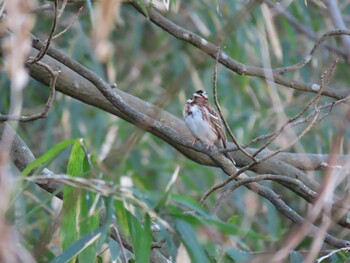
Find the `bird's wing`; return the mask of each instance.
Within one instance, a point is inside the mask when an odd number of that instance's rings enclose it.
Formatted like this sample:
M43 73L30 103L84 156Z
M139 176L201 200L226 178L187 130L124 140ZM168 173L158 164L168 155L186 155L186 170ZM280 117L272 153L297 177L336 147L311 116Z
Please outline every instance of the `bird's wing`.
M208 107L208 110L210 121L213 125L217 133L219 138L223 140L225 143L227 140L227 139L224 126L223 125L222 121L220 117L213 109L214 108Z

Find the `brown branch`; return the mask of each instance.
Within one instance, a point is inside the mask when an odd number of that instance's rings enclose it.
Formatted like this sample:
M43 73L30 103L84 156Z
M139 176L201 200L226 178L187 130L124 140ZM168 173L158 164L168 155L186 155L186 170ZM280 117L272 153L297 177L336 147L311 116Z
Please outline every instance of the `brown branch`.
M0 149L7 151L9 157L19 171L23 171L29 164L35 161L35 157L29 148L26 144L7 123L0 123ZM43 181L37 184L50 193L54 193L61 188L61 185L55 182L51 181ZM44 169L40 174L48 177L53 174L50 170ZM63 196L62 191L56 194L57 197L62 199ZM12 140L8 140L8 138L12 138Z
M141 100L116 88L113 89L110 85L106 84L95 74L57 50L50 47L46 53L52 57L46 56L45 61L52 67L59 67L63 72L58 80L57 89L66 94L93 106L98 107L142 128L167 142L189 158L199 163L207 165L223 167L225 172L233 173L231 162L218 151L207 152L206 147L200 144L192 146L191 137L183 121L167 112L162 110L147 102ZM283 174L289 177L300 179L305 185L311 189L318 189L318 184L305 174L287 163L275 157L261 164L255 165L251 164L250 159L238 151L231 154L242 166L245 164L249 165L245 170L250 169L258 173ZM101 85L106 85L106 88L110 90L112 96L117 96L126 102L128 106L134 109L134 113L140 112L143 114L136 119L127 111L117 109L103 97L92 83L94 81ZM34 64L31 68L31 74L38 80L44 83L47 83L47 78ZM310 202L314 200L310 197L306 196L303 192L290 186L290 189ZM271 152L265 149L257 158L262 158ZM34 40L33 45L40 49L40 45ZM256 187L255 189L258 193L266 198L263 191L259 192ZM251 153L254 149L246 149ZM87 76L87 79L80 76ZM326 160L325 156L322 160Z
M309 109L312 104L316 103L321 95L324 88L321 88L320 90L315 97L311 100L307 104L302 110L301 112L300 112L295 116L289 119L276 131L271 134L266 135L264 135L270 139L254 153L253 156L257 156L260 152L269 146L289 125L299 118ZM295 144L293 143L287 147L288 149L291 145ZM259 137L262 138L264 137Z

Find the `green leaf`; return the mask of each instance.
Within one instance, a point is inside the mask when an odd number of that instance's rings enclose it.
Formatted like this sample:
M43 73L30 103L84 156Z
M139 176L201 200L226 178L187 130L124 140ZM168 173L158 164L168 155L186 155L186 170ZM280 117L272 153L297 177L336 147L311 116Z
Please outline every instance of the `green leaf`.
M62 249L64 250L77 240L81 236L92 231L98 227L99 221L98 213L93 213L90 216L90 209L96 197L95 193L90 193L82 190L73 188L69 186L64 186L64 196L62 212L62 224L61 228L62 244ZM74 142L67 169L67 174L72 177L78 177L85 173L89 167L85 165L85 153L82 147L83 140L79 139ZM79 256L79 262L94 262L96 254L96 243L82 252ZM71 261L75 262L76 258Z
M186 222L182 220L176 220L176 228L179 233L181 237L181 239L187 250L187 251L190 256L192 260L192 262L199 262L203 263L206 262L210 262L206 254L203 246L198 242L195 231L193 228L193 226Z
M171 197L172 197L172 201L174 201L179 204L180 204L185 207L183 208L186 210L192 210L201 215L205 216L209 215L207 213L199 203L193 199L187 196L182 195L172 194ZM182 210L181 214L183 212Z
M228 219L227 222L229 224L236 224L239 218L237 215L234 215Z
M80 253L86 249L97 240L100 236L103 230L103 227L100 227L89 233L83 236L64 250L61 254L52 260L51 263L65 263L71 260L75 257ZM95 260L95 258L92 259Z
M128 211L126 211L126 212L128 216L129 230L131 235L131 239L133 244L134 253L135 257L135 261L141 263L147 263L149 262L149 258L151 247L152 239L152 235L150 226L151 222L150 215L146 214L144 223L143 227L142 227L137 218Z
M118 200L114 200L115 214L117 219L117 223L120 231L126 238L130 238L130 231L128 231L129 227L128 222L128 218L127 213L122 201Z
M22 176L28 176L34 169L40 165L43 165L37 171L36 169L36 174L39 173L52 161L66 148L76 142L76 139L70 139L60 143L53 147L48 151L40 157L26 167L22 173Z
M78 218L79 222L79 237L94 230L94 229L98 228L99 224L99 216L98 211L89 211L93 204L94 199L98 198L95 193L85 192L87 191L81 191L81 198L79 198L81 201L81 211ZM91 262L91 263L95 262L96 252L96 247L97 243L94 243L82 252L79 256L79 262L87 262L85 263ZM106 226L104 231L106 233ZM103 240L105 240L105 236Z
M81 191L77 189L74 189L68 186L64 186L64 195L62 213L61 229L62 245L62 249L63 251L76 241L79 237L79 223L78 221L80 209L80 205ZM74 177L78 176L83 173L83 165L84 153L81 147L79 140L75 140L75 141L69 160L67 171L67 175ZM72 262L76 262L74 258Z

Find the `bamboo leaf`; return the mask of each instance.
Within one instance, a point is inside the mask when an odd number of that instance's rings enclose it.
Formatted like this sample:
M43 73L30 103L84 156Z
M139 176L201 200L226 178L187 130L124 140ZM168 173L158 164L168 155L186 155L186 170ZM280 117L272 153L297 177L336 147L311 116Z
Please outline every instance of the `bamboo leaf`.
M60 143L53 147L48 151L25 168L22 173L22 176L27 176L36 168L40 165L43 165L37 171L36 169L36 174L39 173L65 149L76 142L76 139L70 139Z

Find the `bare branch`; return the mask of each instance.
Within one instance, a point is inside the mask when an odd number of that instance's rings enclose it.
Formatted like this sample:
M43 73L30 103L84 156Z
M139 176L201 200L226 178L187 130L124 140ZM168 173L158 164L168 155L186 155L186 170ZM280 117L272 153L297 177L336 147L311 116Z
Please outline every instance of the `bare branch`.
M49 83L50 90L50 94L45 105L45 106L44 110L40 113L32 114L34 115L24 116L2 115L0 115L0 122L9 121L10 121L28 122L48 117L47 116L49 111L52 106L53 100L55 96L55 88L58 76L59 76L60 72L61 71L53 71L50 66L40 61L37 61L36 64L41 67L45 69L51 76L50 85Z

